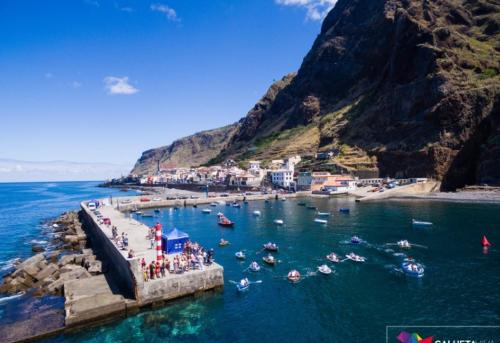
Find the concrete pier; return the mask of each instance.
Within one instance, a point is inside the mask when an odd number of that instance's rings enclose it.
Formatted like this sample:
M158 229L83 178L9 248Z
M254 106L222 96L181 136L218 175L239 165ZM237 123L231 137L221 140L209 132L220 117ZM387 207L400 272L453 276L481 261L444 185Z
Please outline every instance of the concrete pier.
M208 290L222 288L224 284L222 267L215 262L201 270L192 270L179 274L173 274L167 273L165 277L145 281L140 261L143 257L149 263L156 260L156 249L150 249L150 243L147 237L149 230L147 226L131 218L104 200L99 210L103 217L111 220L112 225L117 227L120 234L123 232L127 234L129 241L128 250L121 250L112 239L111 226L103 224L87 206L87 202L81 203L83 221L92 245L109 265L109 272L104 276L93 277L89 279L68 281L64 284L66 321L66 327L79 326L90 321L94 321L113 316L136 312L138 308L150 305L162 304L166 301ZM131 248L135 253L134 258L128 258L128 252Z

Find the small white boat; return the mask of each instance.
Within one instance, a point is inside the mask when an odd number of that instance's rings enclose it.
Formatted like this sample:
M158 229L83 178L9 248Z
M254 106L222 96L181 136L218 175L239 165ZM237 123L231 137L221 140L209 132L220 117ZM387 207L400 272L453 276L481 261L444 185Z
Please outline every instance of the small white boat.
M275 219L273 222L278 225L283 225L284 223L284 221L280 219Z
M246 258L245 254L243 253L245 252L239 251L235 253L236 258L238 259L242 259L242 260Z
M322 224L327 224L328 222L327 220L318 218L316 218L315 217L314 222Z
M256 216L260 216L261 214L261 212L257 210L255 211L253 211L253 215Z
M419 220L412 219L412 225L415 226L422 226L420 227L432 226L433 224L432 222L422 221L417 221Z
M55 228L58 228L60 226L56 223L55 223L51 225L53 226L51 227Z
M288 199L284 198L281 198L281 201L286 201Z
M330 216L330 212L319 212L318 210L317 215L320 216Z
M243 279L238 283L236 285L237 290L241 292L248 290L250 283L248 279L246 278L244 279Z
M408 240L401 240L397 242L398 247L407 249L411 248L411 245Z
M413 261L407 261L402 263L401 267L404 273L409 276L419 278L423 276L424 274L424 267L420 264Z
M365 262L366 260L366 258L355 254L353 253L349 253L351 254L345 255L347 259L351 260L355 262Z
M318 267L318 271L323 274L327 275L332 273L332 269L328 267L328 266L324 264L325 265L322 265Z
M264 243L263 247L265 250L270 251L278 251L279 249L277 244L275 243L269 242L265 244Z
M293 270L289 272L287 276L288 280L292 282L293 283L300 281L301 275L297 270Z
M328 260L334 263L339 263L340 261L340 257L336 254L333 252L326 256L326 257Z
M206 214L211 213L212 210L207 208L206 208L201 211L204 213L208 213Z
M255 272L261 271L260 270L261 268L259 264L255 261L253 261L250 265L249 267L250 271Z

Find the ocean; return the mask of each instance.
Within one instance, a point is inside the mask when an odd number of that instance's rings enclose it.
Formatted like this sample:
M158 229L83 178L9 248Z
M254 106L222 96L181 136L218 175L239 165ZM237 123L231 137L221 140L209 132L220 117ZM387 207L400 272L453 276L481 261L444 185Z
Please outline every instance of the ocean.
M165 229L176 228L189 234L192 240L215 250L215 260L224 267L225 287L222 292L209 292L200 296L180 299L158 309L142 311L136 315L107 324L47 339L46 342L253 342L257 340L263 342L385 342L386 327L402 325L500 325L500 248L500 205L419 201L390 201L371 203L356 203L352 198L329 198L262 202L251 202L239 208L218 206L208 215L201 212L202 208L163 209L153 217L137 218L150 226L159 220ZM30 256L31 240L45 241L48 230L40 223L65 211L77 208L80 200L119 194L116 190L95 188L96 183L42 183L38 184L0 184L0 260L6 268L15 257ZM401 262L409 255L425 266L425 275L419 279L407 277L399 270ZM263 266L262 244L271 241L279 244L278 263L275 267ZM334 265L324 258L331 251L343 256L352 251L367 258L365 264L346 261ZM298 205L299 200L317 206L319 211L332 213L326 225L314 223L315 211ZM225 229L217 226L216 215L219 210L236 222L234 229ZM249 291L243 293L237 292L234 283L244 277L261 283L251 284ZM304 278L294 285L286 279L287 272L297 269ZM426 229L412 227L411 218L433 222L433 226ZM325 263L335 269L332 275L319 274L316 267ZM393 244L404 238L415 246L404 251ZM264 267L256 274L246 269L253 259ZM485 252L480 244L482 235L487 235L493 246ZM236 260L234 253L243 249L247 257L245 261ZM365 242L355 245L349 243L352 235L358 236ZM222 248L217 245L221 237L231 242L229 246ZM350 208L350 214L339 214L338 208ZM284 219L284 226L277 226L272 220ZM263 214L259 217L252 216L255 209ZM0 302L0 317L10 314L2 311Z

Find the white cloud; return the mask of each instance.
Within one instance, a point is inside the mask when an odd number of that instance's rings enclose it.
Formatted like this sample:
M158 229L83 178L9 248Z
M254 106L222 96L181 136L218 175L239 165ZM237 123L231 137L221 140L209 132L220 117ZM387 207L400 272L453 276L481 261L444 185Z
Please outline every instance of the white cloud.
M337 0L275 0L276 3L283 6L288 6L301 7L306 9L306 19L315 21L323 20L331 9L333 8Z
M152 4L150 7L152 11L160 12L161 13L165 15L168 20L175 21L180 21L175 10L172 8L166 5L160 4Z
M122 77L106 76L103 81L105 86L106 91L111 95L119 94L128 95L133 94L138 92L139 90L129 83L128 77Z
M81 163L65 161L36 162L5 159L0 159L0 182L29 181L66 181L89 180L103 180L128 174L132 166L127 164L93 163Z
M78 81L72 81L71 83L71 87L77 89L75 88L80 88L82 85L82 83Z

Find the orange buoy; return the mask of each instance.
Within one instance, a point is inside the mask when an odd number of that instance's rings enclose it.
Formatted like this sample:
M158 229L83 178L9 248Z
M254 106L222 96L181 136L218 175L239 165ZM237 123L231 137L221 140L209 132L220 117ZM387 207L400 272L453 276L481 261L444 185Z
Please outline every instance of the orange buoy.
M482 244L483 247L487 247L491 246L491 243L490 243L485 235L483 235L481 244Z

